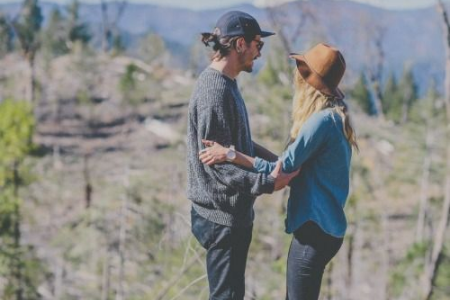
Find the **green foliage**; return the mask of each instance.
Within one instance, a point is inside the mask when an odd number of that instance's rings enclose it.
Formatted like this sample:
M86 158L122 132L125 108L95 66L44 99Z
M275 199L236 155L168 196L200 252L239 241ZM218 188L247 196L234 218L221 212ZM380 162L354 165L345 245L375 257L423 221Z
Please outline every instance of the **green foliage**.
M39 5L38 0L25 0L22 5L22 8L19 19L14 24L15 29L23 52L29 59L34 59L34 55L37 50L39 46L39 32L40 32L43 20L43 16Z
M157 62L163 58L166 51L166 46L164 40L158 35L154 33L148 33L144 38L140 40L138 47L138 54L141 59L149 63L153 63Z
M43 275L43 269L39 261L35 258L34 249L21 245L20 225L21 219L20 209L22 204L18 192L20 187L26 184L26 178L30 176L24 172L23 162L33 149L32 138L34 127L34 117L29 103L9 100L4 100L0 105L0 188L2 192L0 196L0 276L7 279L6 285L1 292L3 299L41 299L36 289Z
M409 119L414 125L419 123L424 124L429 123L433 127L444 124L446 119L446 115L444 107L444 103L439 94L437 90L436 84L432 82L426 94L422 99L418 100L413 103L409 113Z
M428 249L428 241L423 243L415 243L408 249L404 258L399 261L396 266L391 273L390 279L390 283L391 293L395 296L399 296L403 290L409 284L411 280L418 281L423 273L425 257Z
M415 102L417 102L418 97L417 86L411 69L406 68L398 84L395 77L392 73L387 80L383 94L383 109L387 118L397 123L404 123L408 121L410 116L411 110Z
M56 56L64 54L68 52L68 48L66 42L65 21L59 9L55 7L51 12L48 24L43 34L43 48L50 51L51 54Z
M0 12L0 56L1 56L13 50L13 32L11 29L10 25L8 24L7 17Z
M119 33L112 35L112 48L113 54L117 55L118 54L123 53L126 49L125 43L124 43L122 35Z
M93 103L94 93L95 88L97 79L100 75L99 65L99 61L96 53L92 51L89 47L75 47L73 53L72 58L72 62L69 68L70 71L75 73L81 81L82 83L76 91L74 96L79 104L85 105L89 105Z
M142 103L147 100L146 96L146 83L142 82L147 76L141 69L134 64L129 64L126 68L124 75L121 78L119 84L119 89L125 102L133 105L137 105Z
M5 252L0 253L0 277L6 277L7 282L1 294L1 300L15 300L19 299L26 300L38 300L43 299L37 289L38 285L44 280L46 269L40 260L36 258L34 246L23 246L18 249L11 250L10 248L6 247L2 248ZM12 269L19 267L21 271L21 298L18 295L17 283L11 278ZM8 252L10 258L5 260L5 256L1 256L6 252ZM18 267L10 262L19 261Z
M135 75L138 70L137 66L133 64L131 64L126 67L126 69L125 73L122 77L120 81L119 86L121 91L124 95L128 95L132 90L136 88L136 82Z
M264 84L268 86L272 86L276 84L279 84L278 71L273 62L270 56L264 68L259 74L259 80Z
M448 254L448 244L443 254L441 259L441 263L439 267L435 286L433 290L432 300L446 299L450 299L450 291L449 287L450 277L450 258Z
M392 72L389 76L385 86L382 99L383 99L383 111L386 116L391 120L396 121L397 123L401 120L402 114L402 99L400 96L398 84L394 74Z
M403 106L402 107L402 122L408 121L409 116L411 109L413 105L418 99L418 88L413 74L411 68L406 68L401 79L399 83L399 92L402 99Z
M69 41L73 43L78 42L84 45L88 44L92 37L88 23L82 22L79 16L79 9L80 5L78 0L73 0L67 8L68 16L68 28L69 26L68 35Z
M34 129L34 120L31 107L27 102L16 102L12 100L5 100L0 103L0 186L5 185L6 181L12 177L12 172L13 164L22 161L25 157L32 149L32 136Z
M81 21L79 17L79 3L77 0L73 0L66 8L66 14L63 15L58 8L54 8L50 14L50 18L43 34L42 44L44 49L50 52L52 56L56 56L68 53L72 50L74 44L78 43L84 46L88 44L92 37L91 33L90 33L88 24Z
M18 200L14 196L13 188L9 187L7 188L3 187L0 196L0 238L4 236L8 237L12 235L13 233L14 214L15 208L18 204ZM1 253L0 256L1 258Z
M194 75L197 75L204 70L204 69L210 62L210 58L208 54L209 52L209 47L205 47L204 43L197 42L195 43L194 43L190 50L189 56L189 60L188 69L193 72Z
M362 72L358 80L350 94L351 96L362 110L362 111L368 115L374 115L375 111L371 100L370 92L368 88L368 83L363 73Z
M289 63L288 58L278 53L284 53L284 49L279 39L271 40L267 61L263 68L258 74L258 80L264 85L269 88L281 85L289 86L290 88L292 82L290 76L292 73L292 69ZM268 51L266 49L262 51Z

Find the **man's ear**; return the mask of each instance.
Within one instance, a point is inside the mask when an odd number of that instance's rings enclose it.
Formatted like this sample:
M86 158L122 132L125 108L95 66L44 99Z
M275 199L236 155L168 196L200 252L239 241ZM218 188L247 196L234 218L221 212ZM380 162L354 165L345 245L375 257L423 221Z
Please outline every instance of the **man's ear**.
M245 39L242 37L240 37L240 38L236 40L236 50L239 54L240 53L244 50Z

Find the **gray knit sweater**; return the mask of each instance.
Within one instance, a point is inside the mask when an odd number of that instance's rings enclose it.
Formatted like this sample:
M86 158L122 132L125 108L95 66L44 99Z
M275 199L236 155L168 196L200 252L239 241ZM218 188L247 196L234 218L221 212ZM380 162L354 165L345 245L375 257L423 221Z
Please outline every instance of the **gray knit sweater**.
M188 152L187 157L188 184L187 189L187 196L193 203L194 208L202 217L219 224L235 227L250 226L254 217L253 206L256 196L265 193L272 193L274 189L274 178L269 175L257 172L253 169L248 169L229 163L216 164L211 167L201 163L198 157L198 152L204 148L201 138L215 141L227 147L234 145L237 150L250 156L254 156L254 151L245 104L239 91L236 81L225 76L215 69L207 68L200 75L195 86L189 105L187 137Z

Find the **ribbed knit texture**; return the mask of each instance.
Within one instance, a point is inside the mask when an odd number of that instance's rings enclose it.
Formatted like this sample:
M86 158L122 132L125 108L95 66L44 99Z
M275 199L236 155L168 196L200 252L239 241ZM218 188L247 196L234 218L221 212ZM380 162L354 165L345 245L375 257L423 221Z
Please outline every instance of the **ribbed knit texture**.
M189 105L187 139L188 152L187 157L188 182L187 191L187 196L193 203L194 209L205 218L219 224L234 227L250 226L254 218L253 206L255 197L263 193L272 193L274 188L274 178L264 173L258 173L253 169L248 169L229 163L216 164L211 167L201 163L198 156L199 151L204 148L201 139L213 140L227 147L234 145L237 150L250 156L254 156L253 144L250 131L246 107L238 88L236 81L225 76L215 69L207 68L199 77L195 86Z

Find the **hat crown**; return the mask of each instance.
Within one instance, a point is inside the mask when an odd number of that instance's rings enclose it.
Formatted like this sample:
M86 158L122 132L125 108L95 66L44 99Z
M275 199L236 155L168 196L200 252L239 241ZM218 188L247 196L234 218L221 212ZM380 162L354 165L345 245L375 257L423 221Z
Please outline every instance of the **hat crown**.
M257 35L266 36L273 35L273 33L269 32L262 31L256 19L249 14L244 12L238 11L231 11L226 13L220 17L216 24L216 29L218 29L219 34L221 37L232 36L248 36L252 37Z
M344 58L338 49L332 47L325 44L318 44L310 50L306 52L304 56L306 62L311 69L320 76L330 89L336 89L344 74L346 68L346 64Z

